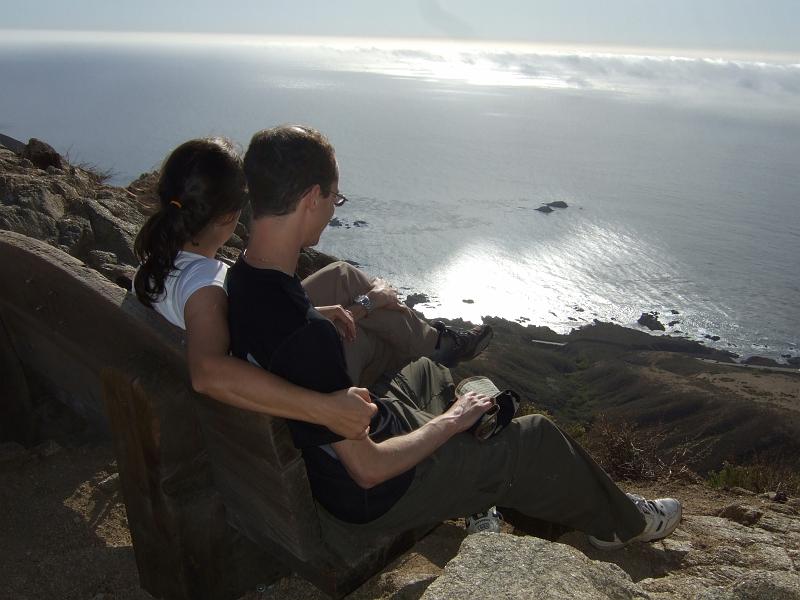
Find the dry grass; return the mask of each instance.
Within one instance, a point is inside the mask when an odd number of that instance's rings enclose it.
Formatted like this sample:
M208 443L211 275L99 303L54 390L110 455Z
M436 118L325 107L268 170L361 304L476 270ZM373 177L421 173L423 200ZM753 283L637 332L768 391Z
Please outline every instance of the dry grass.
M674 478L693 480L697 478L692 468L703 454L702 444L686 444L665 452L659 448L666 437L662 434L639 430L629 422L613 422L601 414L595 419L590 428L581 435L581 430L576 431L579 440L610 476L616 480L644 481L663 480Z
M777 463L774 461L758 460L748 465L734 465L726 462L720 470L709 475L708 482L712 487L727 489L738 487L750 490L758 493L765 492L783 492L793 497L800 496L800 471L787 465Z

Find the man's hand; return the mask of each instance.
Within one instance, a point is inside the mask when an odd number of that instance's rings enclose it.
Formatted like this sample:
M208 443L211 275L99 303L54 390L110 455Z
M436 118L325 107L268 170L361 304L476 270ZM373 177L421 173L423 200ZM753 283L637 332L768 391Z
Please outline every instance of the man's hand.
M366 438L369 434L370 422L377 411L377 406L372 402L368 390L363 388L351 387L328 394L332 405L332 412L325 425L332 431L348 439L359 440Z
M392 287L383 279L377 278L372 281L372 289L367 293L375 309L384 308L391 310L403 310L407 307L399 301L396 290Z
M354 341L356 336L356 327L354 319L351 313L340 305L315 307L324 317L333 322L342 338L347 341Z
M448 410L440 417L454 427L456 434L467 430L486 412L495 404L495 400L490 396L485 395L474 392L470 392L462 396L458 397Z

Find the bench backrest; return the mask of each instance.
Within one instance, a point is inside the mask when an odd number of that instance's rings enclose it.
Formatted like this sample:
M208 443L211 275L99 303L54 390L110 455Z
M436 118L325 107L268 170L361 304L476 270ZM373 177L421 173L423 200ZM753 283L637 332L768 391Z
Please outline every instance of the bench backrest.
M252 586L286 573L286 564L335 597L351 591L425 533L426 529L354 542L346 556L332 552L324 543L301 455L293 445L285 421L215 402L192 391L185 363L182 332L139 303L135 297L74 258L42 242L15 233L0 231L0 340L11 346L0 353L0 361L18 361L16 372L35 378L95 425L112 433L142 587L158 598L236 598ZM25 404L25 384L13 378L18 403Z

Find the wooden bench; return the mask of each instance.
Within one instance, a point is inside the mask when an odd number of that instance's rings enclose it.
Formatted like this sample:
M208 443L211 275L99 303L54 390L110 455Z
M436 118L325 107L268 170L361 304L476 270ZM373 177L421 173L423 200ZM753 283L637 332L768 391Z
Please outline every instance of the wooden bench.
M131 295L60 250L18 234L0 230L0 364L3 374L0 393L6 400L3 415L19 416L30 406L30 381L47 388L98 428L108 430L113 438L141 586L158 599L235 599L259 583L270 583L293 569L335 598L344 596L413 544L425 530L377 539L367 546L354 544L347 555L336 554L324 543L300 452L292 444L285 421L224 405L192 392L185 364L182 333L141 304Z

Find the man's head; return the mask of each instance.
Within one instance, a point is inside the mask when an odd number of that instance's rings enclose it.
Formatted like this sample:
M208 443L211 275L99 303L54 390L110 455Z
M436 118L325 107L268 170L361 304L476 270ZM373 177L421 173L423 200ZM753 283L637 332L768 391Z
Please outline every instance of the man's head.
M333 147L324 135L311 128L299 126L281 126L257 132L252 138L244 159L244 168L248 184L254 218L285 215L295 211L301 199L317 186L320 196L327 197L335 191L338 185L338 171Z

